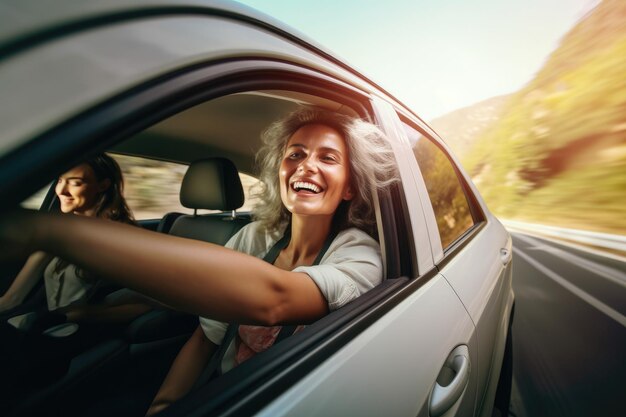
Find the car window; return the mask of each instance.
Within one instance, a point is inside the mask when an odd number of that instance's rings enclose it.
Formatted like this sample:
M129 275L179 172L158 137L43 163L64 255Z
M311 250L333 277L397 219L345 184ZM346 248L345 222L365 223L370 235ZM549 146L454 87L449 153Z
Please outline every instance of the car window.
M461 182L448 156L429 138L403 122L404 127L410 142L421 173L423 177L435 215L443 249L447 248L466 231L475 224L471 214L470 207Z
M184 164L118 154L112 154L121 167L124 178L125 188L124 193L128 204L137 220L161 218L167 212L178 212L187 213L193 211L180 205L179 194L183 177L188 167ZM255 198L250 194L259 180L243 173L239 173L244 191L245 201L239 211L250 211L255 203ZM198 213L209 213L211 210L198 210Z
M44 187L28 198L21 203L21 207L29 209L40 209L47 194L50 187L50 183Z

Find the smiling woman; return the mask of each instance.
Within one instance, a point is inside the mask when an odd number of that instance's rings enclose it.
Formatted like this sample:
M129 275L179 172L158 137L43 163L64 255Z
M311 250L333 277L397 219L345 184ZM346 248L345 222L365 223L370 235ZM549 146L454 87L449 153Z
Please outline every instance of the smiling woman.
M110 198L96 197L113 187L116 181L103 181L95 170L76 168L61 176L55 190L62 201L62 211L86 215L82 216L42 216L23 213L16 216L14 226L2 225L9 240L12 227L18 227L36 249L58 256L117 283L140 291L164 303L206 316L179 354L149 410L149 414L159 411L189 391L217 345L222 345L228 321L241 323L236 343L238 350L225 357L222 370L227 370L271 346L279 335L282 324L308 324L364 294L383 280L383 267L379 244L374 238L375 223L372 194L398 180L393 154L383 133L375 126L360 119L321 109L302 107L271 126L263 137L265 145L258 154L265 163L261 177L266 179L260 210L254 214L257 221L246 226L226 243L225 248L207 243L176 238L114 223L95 220L105 211L108 218L119 215L119 209L104 211ZM138 262L147 252L151 254L149 261ZM278 207L277 211L268 211L267 207ZM232 276L247 277L233 281ZM231 340L223 344L230 349Z
M131 224L135 221L123 195L123 179L119 165L109 155L103 154L94 157L60 175L55 186L55 192L60 202L60 209L62 213L101 218ZM18 307L37 282L43 272L47 295L48 309L52 311L78 303L86 303L97 288L98 279L92 274L77 266L69 264L66 260L41 252L36 252L28 260L4 295L0 297L0 312ZM26 322L18 321L21 325Z
M290 114L270 127L263 136L265 145L257 155L264 163L261 178L265 179L262 201L255 213L257 221L245 227L228 242L226 247L252 255L274 265L277 279L280 271L291 271L287 282L275 281L277 294L269 296L268 301L276 300L281 310L288 311L266 322L252 316L242 318L236 338L225 338L228 326L225 322L201 318L199 327L180 352L148 411L151 415L167 407L190 390L218 345L223 345L216 359L221 361L221 372L227 371L258 353L267 350L285 332L294 332L275 324L300 324L312 321L354 299L380 283L383 277L382 264L378 242L353 224L371 225L375 223L371 206L371 188L380 189L396 181L394 160L382 133L374 126L361 120L318 109L304 108ZM351 173L364 171L351 163L351 148L355 154L368 159L372 182ZM371 207L348 215L356 195L358 204ZM239 272L233 265L231 273ZM278 206L276 211L267 209ZM254 324L272 325L267 327Z
M95 204L101 193L110 186L110 179L105 179L101 181L97 181L95 174L90 166L86 164L82 164L59 176L55 190L59 199L61 211L65 213L71 213L79 215L94 215Z
M101 300L114 289L90 269L71 262L65 257L57 256L54 250L34 252L28 259L7 290L0 298L0 313L12 310L13 316L9 320L0 322L0 339L4 343L5 354L1 355L4 379L14 381L8 392L16 395L39 383L57 378L64 374L73 355L104 338L104 323L124 323L149 310L150 306L140 303L131 303L124 305L104 305ZM87 160L59 176L55 188L55 192L60 204L60 210L63 214L134 224L134 220L123 196L123 180L120 168L113 158L105 154L101 154ZM22 304L43 277L47 310ZM28 361L21 361L20 356L35 349L42 349L41 354L31 356ZM37 374L28 380L19 376ZM59 334L65 338L58 340ZM80 328L75 322L82 323ZM68 319L74 323L65 323Z
M340 133L331 127L319 124L304 125L294 133L287 144L285 155L281 163L279 174L281 195L282 201L288 211L294 215L307 215L328 216L332 218L337 208L342 201L351 201L353 194L349 179L349 158L346 144Z
M286 179L288 167L300 169L304 173L311 165L311 160L319 162L312 168L332 172L347 170L340 175L349 178L344 189L340 189L341 199L351 203L339 204L336 208L340 212L334 221L348 225L352 225L366 231L370 234L375 234L375 226L372 183L383 189L397 179L395 162L380 132L374 125L348 116L322 111L300 111L287 118L271 125L265 132L262 138L265 145L257 156L261 166L260 178L266 186L263 192L259 194L262 204L256 207L257 218L269 227L276 227L290 218L289 209L279 196L289 198L289 189L295 191L293 185L287 186ZM312 179L305 175L299 174L288 180ZM314 188L324 186L313 181ZM305 197L306 191L299 194ZM335 180L334 174L329 180Z

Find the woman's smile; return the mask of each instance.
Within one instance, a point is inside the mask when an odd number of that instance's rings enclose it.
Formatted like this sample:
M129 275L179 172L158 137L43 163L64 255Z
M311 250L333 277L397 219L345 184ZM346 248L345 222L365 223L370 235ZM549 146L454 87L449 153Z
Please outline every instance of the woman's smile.
M332 217L341 201L352 199L352 194L350 182L348 153L344 138L334 129L325 125L312 124L303 126L294 133L288 142L280 168L281 199L286 208L294 215L323 215Z
M292 179L291 184L291 189L297 193L310 194L318 194L323 191L322 187L309 180L303 179Z

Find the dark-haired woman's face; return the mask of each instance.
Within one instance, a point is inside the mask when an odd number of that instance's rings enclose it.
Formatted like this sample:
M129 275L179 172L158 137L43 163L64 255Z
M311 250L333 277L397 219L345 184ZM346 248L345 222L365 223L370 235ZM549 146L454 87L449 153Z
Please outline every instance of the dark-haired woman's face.
M92 168L87 164L82 164L73 168L60 176L57 181L55 191L60 201L60 205L62 213L72 213L80 215L92 216L95 215L95 206L101 194L107 189L110 184L108 179L98 181Z
M350 200L353 196L350 184L349 159L347 146L342 136L333 128L323 125L314 124L303 126L294 133L288 142L286 150L282 160L279 173L282 202L291 213L297 215L323 215L332 217L342 200Z

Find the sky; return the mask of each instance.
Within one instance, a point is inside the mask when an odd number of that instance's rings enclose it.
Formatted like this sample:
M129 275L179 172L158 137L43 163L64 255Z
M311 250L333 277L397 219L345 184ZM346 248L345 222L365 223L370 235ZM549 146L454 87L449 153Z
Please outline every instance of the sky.
M431 120L439 116L495 96L512 93L520 89L532 79L569 29L596 4L597 0L303 0L238 0L291 26L331 51L378 84L426 120Z

